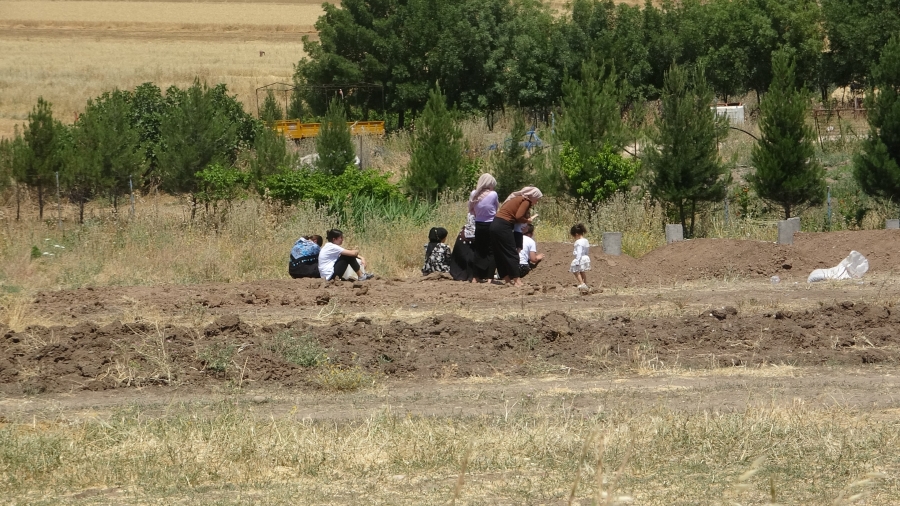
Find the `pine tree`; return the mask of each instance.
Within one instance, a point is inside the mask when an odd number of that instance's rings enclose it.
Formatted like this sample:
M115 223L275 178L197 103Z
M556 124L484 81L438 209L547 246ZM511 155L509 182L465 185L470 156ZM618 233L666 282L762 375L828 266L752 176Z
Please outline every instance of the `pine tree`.
M426 106L416 124L412 147L411 159L407 169L406 185L411 194L434 201L441 190L458 188L462 182L463 153L462 132L456 124L446 106L445 98L438 85L430 93Z
M316 142L318 157L317 167L326 173L337 176L341 174L354 163L354 150L351 138L351 133L347 123L342 101L335 97L329 105L325 118L321 125Z
M13 139L3 138L0 141L0 193L2 193L10 184L12 178L15 152L14 149L15 145Z
M140 176L145 163L140 141L141 134L131 123L133 112L128 93L117 90L111 93L105 93L95 101L89 100L85 111L79 118L72 131L72 153L69 166L65 173L64 182L71 197L79 203L79 217L83 223L84 204L97 192L106 192L111 198L116 208L118 196L128 191L130 178L134 184L140 184Z
M503 152L498 154L492 173L497 180L496 192L503 197L525 186L531 176L525 154L525 148L520 144L526 135L526 127L521 114L514 114L514 121L509 144L505 146Z
M814 133L806 120L809 110L808 96L796 86L795 66L789 55L783 51L778 51L772 56L773 79L768 91L764 96L760 105L761 115L759 126L762 138L753 146L751 159L755 170L747 179L760 198L778 205L783 209L785 219L790 218L797 207L822 203L826 186L824 168L815 160Z
M870 135L863 140L861 152L854 158L854 175L861 188L868 194L895 203L900 202L900 37L893 36L883 49L879 63L873 70L873 88L869 89L866 99L870 129Z
M616 152L624 146L624 128L620 111L620 94L616 87L614 70L610 68L599 68L596 63L590 61L582 64L580 81L566 76L563 84L562 113L558 130L559 142L568 143L578 152L584 161L602 150L605 144L610 144Z
M25 149L20 160L16 165L18 169L14 175L17 180L37 189L39 210L39 219L43 219L44 193L55 182L55 173L59 171L63 164L63 154L61 148L61 139L65 132L65 127L57 120L53 118L51 104L40 97L36 105L28 116L28 122L23 133L23 137Z
M197 81L186 91L172 87L167 92L166 100L170 105L161 119L160 128L160 149L157 155L161 176L162 189L175 193L181 192L190 193L192 197L192 219L195 215L197 202L194 193L199 189L197 173L214 163L231 164L239 144L238 125L217 107L215 90Z
M260 119L267 124L271 124L279 120L283 120L283 111L275 96L273 90L269 89L267 92L260 115Z
M263 126L255 137L253 155L250 161L251 172L256 182L261 183L264 177L275 173L284 168L292 166L292 153L288 150L287 139L273 129Z
M730 178L725 166L720 162L717 151L717 139L726 133L727 126L724 119L716 116L710 105L713 100L713 92L707 83L702 68L691 76L679 66L673 65L666 74L661 98L662 114L645 155L645 160L649 173L648 189L653 197L673 207L688 237L693 237L696 214L705 203L724 198Z

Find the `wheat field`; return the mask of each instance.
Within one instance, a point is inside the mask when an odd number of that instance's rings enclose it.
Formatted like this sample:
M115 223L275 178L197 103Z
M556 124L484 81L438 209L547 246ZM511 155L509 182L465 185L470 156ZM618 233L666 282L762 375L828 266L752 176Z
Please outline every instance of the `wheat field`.
M295 24L311 26L322 12L320 4L311 2L298 2L290 4L236 3L225 4L198 2L155 2L75 1L22 0L16 1L0 1L0 11L5 19L15 20L66 21L148 22L153 23L212 23L224 25L235 23L259 25Z
M0 137L11 136L16 125L21 125L40 95L50 101L58 118L68 123L83 109L87 100L113 88L130 89L150 80L164 89L171 85L186 86L197 77L212 84L222 82L244 103L247 111L256 111L256 88L270 83L290 81L294 64L304 56L301 37L315 33L313 25L322 11L320 1L303 0L292 2L251 0L242 2L132 1L0 1Z

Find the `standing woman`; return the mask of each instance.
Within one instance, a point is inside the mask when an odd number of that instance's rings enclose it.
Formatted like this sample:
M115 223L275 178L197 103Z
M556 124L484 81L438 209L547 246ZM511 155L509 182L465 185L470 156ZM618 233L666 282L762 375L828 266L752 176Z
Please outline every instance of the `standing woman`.
M513 232L514 225L518 223L530 223L537 215L530 215L531 208L542 198L542 192L536 187L530 186L512 193L498 210L490 228L491 242L495 258L498 274L501 279L516 286L521 286L522 284L519 278L519 257Z
M472 245L474 255L472 263L472 282L493 279L495 268L494 255L491 248L492 244L490 228L499 207L498 194L493 190L496 186L496 180L492 175L485 173L480 176L476 188L470 195L468 206L468 213L474 216L475 227L474 238Z

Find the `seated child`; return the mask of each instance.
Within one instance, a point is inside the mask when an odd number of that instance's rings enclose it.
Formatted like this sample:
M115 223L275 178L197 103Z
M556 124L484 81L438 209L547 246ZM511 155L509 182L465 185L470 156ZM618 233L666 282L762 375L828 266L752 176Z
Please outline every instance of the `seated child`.
M291 251L289 259L289 274L293 279L302 278L319 278L320 274L318 268L318 258L323 241L321 236L317 235L309 235L311 236L300 237L296 242Z
M365 260L359 254L359 250L347 250L342 247L344 236L340 230L334 228L326 233L327 243L322 248L319 254L318 265L321 278L328 280L336 278L341 279L353 279L350 275L355 274L357 279L361 281L369 280L374 276L364 272Z
M573 254L575 258L571 263L570 270L574 275L578 284L577 288L580 290L589 290L586 280L586 272L591 269L589 254L590 245L588 241L584 236L587 230L583 224L580 223L575 225L571 228L570 233L575 240Z
M539 264L544 257L544 254L538 254L536 250L536 243L533 238L534 229L534 225L526 223L522 227L523 237L522 247L519 253L520 262L519 269L520 278L525 276Z
M424 276L425 275L435 272L450 272L451 252L450 247L445 244L448 233L446 229L438 227L430 229L429 236L429 242L425 247L425 261L424 266L421 270Z

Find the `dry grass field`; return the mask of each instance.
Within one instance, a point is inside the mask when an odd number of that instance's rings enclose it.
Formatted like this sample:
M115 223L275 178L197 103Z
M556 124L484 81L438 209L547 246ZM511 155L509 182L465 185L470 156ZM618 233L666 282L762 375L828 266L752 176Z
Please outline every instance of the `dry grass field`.
M283 210L253 197L235 204L221 227L205 215L192 222L186 202L169 196L138 195L135 216L101 201L89 205L86 225L75 224L76 207L62 203L59 230L54 200L39 221L33 195L24 195L22 219L17 222L12 191L0 197L0 504L684 504L896 504L900 491L899 352L888 319L900 303L899 261L883 237L866 280L806 285L806 267L832 265L847 253L850 232L829 235L826 246L781 250L788 259L693 253L725 264L719 275L677 274L665 253L703 245L699 240L663 247L661 209L646 202L618 197L585 215L546 199L538 239L548 258L530 278L532 291L422 279L418 272L427 227L409 216L347 223L310 205ZM67 123L89 98L116 87L187 85L195 78L224 83L254 112L256 87L288 79L320 9L320 0L64 0L0 1L0 136L10 135L42 94ZM299 233L322 232L338 223L347 231L347 245L362 249L379 278L366 286L285 279L286 252ZM650 258L642 268L635 258L604 258L598 248L592 280L619 278L588 295L567 286L570 246L545 244L568 240L568 225L584 219L596 244L602 230L622 230L626 253ZM720 211L702 224L709 237L747 240L746 250L772 251L773 225L759 220L724 220ZM263 331L297 321L317 362L268 379L288 356L293 335ZM409 136L401 131L380 141L375 167L398 168L408 159ZM130 379L102 392L76 386L46 390L26 386L64 374L96 386L113 376ZM465 205L451 198L440 202L428 220L457 232ZM740 163L750 153L746 135L733 133L721 154ZM708 366L687 365L664 354L713 350ZM482 125L465 124L466 138L473 147L496 141ZM378 368L410 362L419 368L388 374L358 358L376 348ZM478 360L486 355L493 373L455 374ZM772 357L750 364L716 360L716 354ZM707 309L733 305L739 315L716 321ZM600 327L615 333L616 347L600 348ZM625 287L623 273L639 269L645 281ZM873 211L862 228L880 228L885 215ZM769 283L769 263L784 270L780 284ZM95 358L107 355L113 360L91 373ZM536 282L551 269L560 281ZM404 356L386 346L396 339ZM646 273L658 261L659 277Z
M224 82L250 111L255 110L255 88L269 83L289 80L295 63L303 56L301 37L313 33L313 24L321 12L321 2L310 0L295 2L267 2L250 0L245 2L45 1L0 1L0 136L11 136L15 125L22 123L40 95L51 102L58 117L67 122L82 110L87 100L113 88L132 88L149 80L164 88L174 84L182 86L190 84L196 76L211 83Z
M320 4L312 2L298 2L290 4L232 3L225 4L198 2L168 2L62 1L31 0L27 1L0 1L0 11L7 20L55 22L168 23L174 24L191 23L218 24L226 27L232 24L271 25L289 24L305 26L313 25L321 12Z

